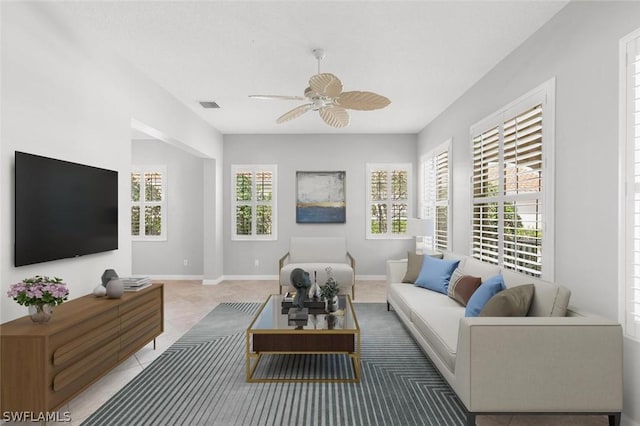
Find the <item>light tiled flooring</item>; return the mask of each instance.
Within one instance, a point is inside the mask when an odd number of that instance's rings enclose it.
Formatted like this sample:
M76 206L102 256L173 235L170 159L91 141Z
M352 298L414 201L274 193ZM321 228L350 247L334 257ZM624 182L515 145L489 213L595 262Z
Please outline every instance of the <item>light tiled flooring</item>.
M72 425L78 425L148 365L161 353L166 349L217 305L222 302L263 302L269 294L279 293L277 281L225 281L218 285L204 286L198 281L167 281L165 285L165 332L156 339L157 350L153 350L153 345L149 344L60 409L60 412L70 412ZM608 424L606 417L595 416L478 416L477 426L526 426L541 425L591 426ZM356 301L360 303L365 302L386 302L386 289L383 281L363 281L356 284Z

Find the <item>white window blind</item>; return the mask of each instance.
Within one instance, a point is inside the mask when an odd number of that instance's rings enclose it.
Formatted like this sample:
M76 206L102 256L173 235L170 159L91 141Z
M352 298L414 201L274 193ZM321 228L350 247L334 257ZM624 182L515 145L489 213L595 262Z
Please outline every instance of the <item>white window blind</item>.
M387 238L406 237L407 216L410 210L411 180L411 164L405 163L403 164L367 164L367 227L366 234L367 238Z
M430 217L434 219L435 231L435 235L432 241L432 249L444 250L448 250L449 242L449 210L450 177L449 154L449 148L450 144L448 142L426 154L422 160L422 188L423 186L421 216L424 218Z
M233 240L277 240L276 225L276 165L232 165L232 186L231 191L232 201L232 225L231 234Z
M623 61L622 67L625 73L625 78L621 80L624 105L621 111L624 128L621 139L623 145L621 152L625 171L622 186L622 190L624 202L624 218L621 235L624 242L623 265L624 287L622 293L623 302L622 322L626 335L640 341L640 29L631 40L622 45L623 53Z
M133 166L131 176L131 235L134 240L166 240L167 216L166 175L166 166Z
M544 225L551 222L552 208L550 161L544 161L551 155L552 139L552 126L546 120L550 118L549 97L553 84L547 84L497 113L472 128L473 163L472 178L472 235L471 248L473 257L533 276L551 279L553 271L552 252L552 227Z

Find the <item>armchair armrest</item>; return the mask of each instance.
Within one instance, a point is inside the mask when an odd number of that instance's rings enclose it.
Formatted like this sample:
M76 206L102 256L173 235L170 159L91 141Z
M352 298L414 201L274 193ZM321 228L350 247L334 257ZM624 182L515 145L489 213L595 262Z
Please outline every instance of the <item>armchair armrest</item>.
M622 330L620 324L597 316L583 317L495 317L461 318L459 325L458 344L455 371L455 386L457 394L470 412L619 412L622 407Z
M350 254L347 250L346 255L349 260L350 265L354 272L354 278L355 276L355 260L351 254Z
M285 261L290 254L288 251L287 253L282 256L279 260L279 271L284 267L285 263Z
M285 264L285 260L289 257L290 253L291 252L286 252L279 260L279 266L278 275L280 275L280 273ZM279 282L279 291L281 295L282 293L282 286Z

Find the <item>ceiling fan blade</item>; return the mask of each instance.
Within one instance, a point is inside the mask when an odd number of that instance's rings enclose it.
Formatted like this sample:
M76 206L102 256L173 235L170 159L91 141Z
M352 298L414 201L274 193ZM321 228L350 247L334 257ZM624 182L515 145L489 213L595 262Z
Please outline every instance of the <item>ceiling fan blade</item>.
M271 100L305 100L305 97L295 96L273 95L249 95L249 97L254 99Z
M295 108L291 110L279 117L276 121L277 124L280 124L298 117L313 108L313 104L305 104Z
M337 106L333 106L325 108L319 110L319 113L323 120L329 125L333 127L339 128L348 126L350 122L350 117L348 112L343 107Z
M341 82L339 78L334 75L330 73L323 73L312 76L309 81L309 85L312 90L322 96L326 96L332 98L338 97L342 92L343 87Z
M345 108L356 110L373 110L383 108L389 105L391 101L385 97L372 92L360 91L350 91L348 92L343 92L335 101L336 103Z

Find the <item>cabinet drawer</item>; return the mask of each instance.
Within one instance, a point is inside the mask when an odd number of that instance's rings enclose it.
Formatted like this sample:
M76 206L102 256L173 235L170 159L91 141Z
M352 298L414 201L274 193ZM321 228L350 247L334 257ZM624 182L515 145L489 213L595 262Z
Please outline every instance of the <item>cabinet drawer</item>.
M73 342L85 335L89 334L94 330L103 326L118 318L118 307L113 307L113 308L95 315L86 314L74 324L60 332L50 336L50 346L52 353L62 346Z
M114 318L106 323L99 326L78 337L77 339L61 346L56 349L53 354L52 361L54 366L60 366L98 350L110 341L117 340L120 332L120 322L118 318Z
M119 314L125 318L130 312L138 309L145 306L154 306L157 310L157 306L162 304L162 298L161 287L159 288L153 288L149 290L132 300L126 302L120 305L119 310Z
M120 342L121 349L120 360L128 356L142 347L159 335L162 331L161 317L160 313L156 311L153 315L148 317L127 329L128 330L122 330Z

